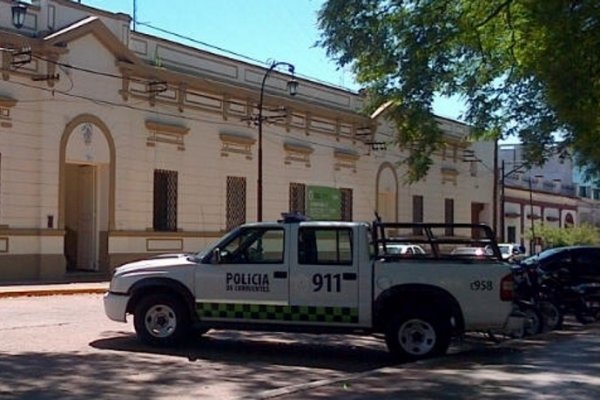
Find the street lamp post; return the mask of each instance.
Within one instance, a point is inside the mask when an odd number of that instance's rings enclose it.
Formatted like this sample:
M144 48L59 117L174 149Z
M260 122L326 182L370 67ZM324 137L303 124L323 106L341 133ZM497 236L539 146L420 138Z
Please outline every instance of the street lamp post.
M258 118L257 122L258 126L258 167L257 190L257 221L261 223L263 214L263 156L262 139L263 111L264 92L266 81L271 72L278 67L283 66L287 67L288 71L291 75L290 79L287 83L287 88L290 96L294 96L297 93L298 81L294 79L295 66L286 62L273 62L265 73L263 77L260 90L260 94L258 106Z
M530 242L530 253L531 255L535 254L536 246L535 223L534 219L533 202L533 194L532 181L535 176L536 181L543 178L543 175L535 175L534 177L530 176L529 179L529 194L530 210L531 230L531 234L532 238Z
M500 200L500 217L501 241L505 243L505 205L506 201L505 196L505 192L506 178L516 172L521 172L521 170L527 166L525 163L519 163L510 170L505 172L505 162L503 159L501 162L500 185L501 185Z

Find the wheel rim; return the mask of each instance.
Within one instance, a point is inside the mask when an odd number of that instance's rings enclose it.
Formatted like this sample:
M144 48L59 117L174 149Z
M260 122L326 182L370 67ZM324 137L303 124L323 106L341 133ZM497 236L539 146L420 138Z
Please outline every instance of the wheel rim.
M552 330L557 329L560 323L561 317L560 311L558 309L554 304L547 302L543 302L545 303L541 303L541 309L542 309L546 327Z
M164 338L172 335L176 328L177 324L177 318L174 309L167 305L160 304L152 306L146 313L145 318L145 326L148 332L153 336L159 338Z
M423 355L432 351L436 343L436 334L432 325L425 321L420 319L412 319L403 323L400 328L398 334L399 343L405 352L412 355Z
M530 309L525 310L526 320L525 334L528 335L533 335L538 333L540 329L540 321L539 317L535 311Z

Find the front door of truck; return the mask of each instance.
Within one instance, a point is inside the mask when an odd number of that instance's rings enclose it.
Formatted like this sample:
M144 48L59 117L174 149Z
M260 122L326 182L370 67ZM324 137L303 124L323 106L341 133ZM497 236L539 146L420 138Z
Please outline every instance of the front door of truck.
M305 322L317 324L339 324L343 326L357 324L358 320L359 279L358 270L358 250L353 245L353 229L347 226L333 227L309 226L296 226L297 234L292 236L297 237L292 246L290 264L290 305L300 310L298 318Z
M266 227L243 227L215 249L209 262L198 265L196 273L196 295L197 311L201 319L234 320L275 320L278 313L288 305L289 292L288 287L289 273L285 250L286 233L283 227Z

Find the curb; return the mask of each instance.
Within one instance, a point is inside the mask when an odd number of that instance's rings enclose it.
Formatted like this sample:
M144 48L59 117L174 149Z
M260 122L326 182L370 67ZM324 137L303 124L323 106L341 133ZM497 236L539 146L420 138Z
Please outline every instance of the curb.
M20 290L0 291L0 298L23 297L37 297L59 295L67 295L90 294L103 294L109 289L105 288L73 288L69 289L65 288L66 289L28 289Z

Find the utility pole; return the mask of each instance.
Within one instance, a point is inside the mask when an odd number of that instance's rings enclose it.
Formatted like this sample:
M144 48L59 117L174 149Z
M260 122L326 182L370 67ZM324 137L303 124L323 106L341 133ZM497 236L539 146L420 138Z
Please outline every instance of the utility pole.
M503 244L505 241L505 163L504 158L501 162L501 177L500 181L501 183L500 206L500 224L501 234L500 237Z
M531 176L530 175L529 180L530 212L529 217L530 215L532 238L530 242L530 255L536 254L535 253L535 239L536 241L535 230L534 214L533 209L533 196L532 181L533 177Z
M133 0L133 31L135 32L137 28L136 26L137 18L137 0Z
M494 156L493 169L494 175L493 198L493 228L496 234L496 238L501 237L504 243L504 228L502 225L502 233L499 237L498 232L498 184L497 186L498 178L498 140L496 139L494 143ZM502 221L503 219L503 210L502 212Z

